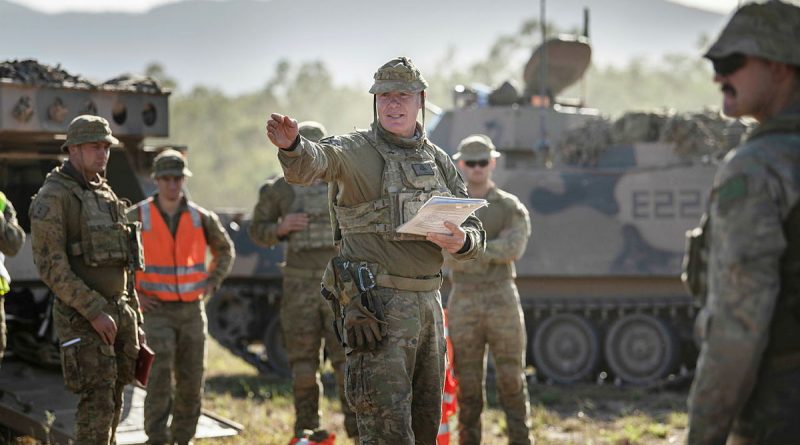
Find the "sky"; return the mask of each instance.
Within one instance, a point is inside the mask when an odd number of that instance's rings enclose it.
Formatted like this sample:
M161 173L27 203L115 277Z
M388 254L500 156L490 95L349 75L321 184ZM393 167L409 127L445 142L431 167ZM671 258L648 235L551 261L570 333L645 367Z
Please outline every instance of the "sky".
M87 12L100 12L111 11L137 13L146 11L156 6L169 3L173 3L180 0L9 0L15 3L21 4L43 12L54 13L78 11ZM744 0L666 0L673 2L721 13L727 13L731 11L740 3L744 3Z

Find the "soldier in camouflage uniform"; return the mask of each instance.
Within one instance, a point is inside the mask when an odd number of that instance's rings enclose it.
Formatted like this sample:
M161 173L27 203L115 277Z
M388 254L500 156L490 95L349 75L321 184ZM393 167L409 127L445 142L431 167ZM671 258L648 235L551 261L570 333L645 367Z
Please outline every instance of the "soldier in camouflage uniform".
M323 272L331 258L336 254L330 221L328 201L328 185L321 180L308 187L290 186L283 177L266 183L260 190L259 200L254 209L248 233L254 242L265 247L270 247L287 240L283 278L283 295L280 308L282 335L292 371L295 412L295 438L302 437L304 430L314 430L314 441L323 442L327 433L320 428L319 398L321 387L319 372L321 346L323 339L336 375L337 388L345 417L345 428L349 436L357 439L358 433L355 416L344 397L344 350L337 340L333 328L333 313L319 293ZM317 142L325 136L325 128L315 122L300 122L299 134L312 142Z
M175 149L163 150L155 159L153 176L158 191L151 197L133 206L128 213L128 220L141 222L145 262L145 271L137 272L136 285L145 319L144 329L148 337L148 344L156 354L149 377L144 407L144 424L149 444L189 444L194 436L201 411L206 359L207 320L203 301L213 295L229 272L234 258L233 244L215 213L202 208L186 198L182 190L187 176L191 175L183 155ZM210 269L206 269L206 252L210 248L211 254ZM168 421L171 415L172 420L168 430Z
M488 345L494 359L499 400L506 414L509 443L515 445L530 444L530 412L526 378L524 373L526 342L524 318L516 285L514 262L524 253L531 230L528 211L518 198L496 187L491 178L499 154L488 135L473 135L464 139L453 157L466 180L469 197L486 199L489 205L476 212L486 232L486 250L474 259L466 261L447 260L453 287L448 300L449 333L453 345L455 375L458 382L459 424L459 444L477 445L481 443L481 414L484 397L484 378Z
M115 431L121 415L123 387L134 380L134 370L140 342L145 338L136 294L128 291L128 284L141 247L134 244L136 226L126 224L125 203L116 196L103 175L108 159L110 145L119 143L112 135L107 121L100 117L82 114L70 123L62 150L69 152L68 160L48 174L43 185L33 200L30 211L33 256L41 277L57 297L53 309L54 327L61 343L61 355L65 386L80 396L75 422L75 443L83 445L105 445L115 443Z
M267 124L267 137L280 149L278 154L287 182L308 185L319 179L330 183L336 238L340 238L340 253L329 264L323 279L327 297L333 305L341 335L346 341L345 396L356 413L361 444L395 445L432 444L436 439L441 413L445 347L440 293L442 248L458 258L472 258L484 249L485 242L480 221L472 215L460 226L447 222L440 233L429 233L425 236L406 234L396 230L399 225L411 218L422 204L433 195L467 196L464 184L446 153L428 141L423 126L415 121L424 104L426 82L409 59L402 57L393 59L378 69L370 93L374 94L375 120L370 130L362 130L314 143L298 135L298 123L287 116L273 114Z
M712 191L704 234L709 249L707 268L707 299L698 324L702 345L694 381L689 397L689 444L753 443L758 444L791 444L800 440L800 269L800 45L800 7L774 1L762 4L747 4L738 10L705 55L714 64L714 80L722 86L724 114L732 117L751 116L759 122L744 144L727 155L716 176ZM688 270L690 277L703 271L703 266Z
M25 239L25 233L18 224L15 210L11 202L8 201L4 193L0 191L0 361L2 360L6 346L6 331L4 305L4 296L10 289L11 277L4 265L4 259L5 255L13 256L19 251Z

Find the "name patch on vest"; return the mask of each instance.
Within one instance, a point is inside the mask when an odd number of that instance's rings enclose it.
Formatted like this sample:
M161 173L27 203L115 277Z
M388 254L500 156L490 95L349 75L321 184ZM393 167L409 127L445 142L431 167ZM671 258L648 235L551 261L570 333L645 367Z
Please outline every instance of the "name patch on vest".
M428 163L412 163L412 167L416 176L435 176L434 171L432 165Z

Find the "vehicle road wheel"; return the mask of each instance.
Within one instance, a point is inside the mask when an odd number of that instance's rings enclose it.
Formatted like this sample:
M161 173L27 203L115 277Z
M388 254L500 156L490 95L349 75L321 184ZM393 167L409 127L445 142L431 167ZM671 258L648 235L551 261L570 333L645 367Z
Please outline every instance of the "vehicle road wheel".
M280 317L274 315L269 322L264 335L263 341L267 357L267 361L269 365L275 373L283 377L291 377L291 371L287 354L283 343L280 320Z
M571 383L586 380L592 378L599 362L600 352L600 346L599 337L596 329L590 322L579 316L571 314L558 314L548 317L535 331L532 351L537 372L558 383Z
M223 288L207 302L205 307L208 321L208 329L211 336L224 346L231 348L238 344L241 340L249 337L247 327L250 326L253 315L252 307L248 302Z
M611 326L605 338L605 358L612 372L624 382L635 384L645 384L653 382L668 375L675 367L680 356L680 347L675 335L669 325L659 318L644 314L631 314L616 320Z

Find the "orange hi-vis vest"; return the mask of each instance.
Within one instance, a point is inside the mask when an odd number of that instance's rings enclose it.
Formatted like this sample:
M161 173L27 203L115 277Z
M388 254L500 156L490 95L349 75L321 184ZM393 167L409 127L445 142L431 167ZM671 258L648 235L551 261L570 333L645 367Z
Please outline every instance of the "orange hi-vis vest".
M193 203L188 202L188 211L182 212L175 237L171 234L170 230L151 197L139 206L145 262L145 270L136 272L136 289L144 295L164 301L175 301L190 302L199 300L205 291L208 275L205 262L206 258L207 243L199 211Z

